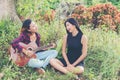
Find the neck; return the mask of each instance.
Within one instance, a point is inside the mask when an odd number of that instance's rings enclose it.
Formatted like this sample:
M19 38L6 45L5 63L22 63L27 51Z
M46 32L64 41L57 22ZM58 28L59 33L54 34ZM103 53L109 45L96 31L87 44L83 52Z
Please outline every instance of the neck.
M35 35L35 33L31 33L31 37L33 35Z
M76 36L78 34L78 30L75 29L72 33L72 36Z

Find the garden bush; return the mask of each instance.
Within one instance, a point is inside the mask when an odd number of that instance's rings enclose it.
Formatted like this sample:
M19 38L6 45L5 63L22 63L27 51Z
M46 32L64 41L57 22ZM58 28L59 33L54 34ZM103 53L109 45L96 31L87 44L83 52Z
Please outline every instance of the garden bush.
M88 29L83 29L84 33L88 36L88 54L86 59L85 60L85 71L84 76L90 80L118 80L118 79L120 76L118 75L120 68L120 63L119 65L120 59L119 54L120 56L120 49L119 51L120 45L119 47L120 43L119 41L120 39L118 34L113 31L108 31L106 34L106 31L98 29L94 30ZM84 25L83 27L85 27Z
M94 6L91 6L87 8L86 7L81 5L76 7L73 12L71 16L71 17L76 18L77 21L78 19L79 24L82 25L86 25L91 24L91 27L94 29L99 27L102 28L102 27L100 26L105 25L108 30L111 29L116 31L117 32L119 31L119 27L120 21L119 23L120 19L120 15L119 15L120 13L118 9L110 3L106 3L104 4L98 4Z

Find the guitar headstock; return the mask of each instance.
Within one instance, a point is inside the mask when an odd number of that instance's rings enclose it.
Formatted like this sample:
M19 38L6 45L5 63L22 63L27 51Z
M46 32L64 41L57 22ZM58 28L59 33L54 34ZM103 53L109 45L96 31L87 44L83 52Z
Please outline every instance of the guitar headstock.
M56 43L50 43L50 48L56 48L57 44L56 46Z
M56 42L54 41L56 40L52 40L49 44L50 44L51 48L56 48L57 46Z

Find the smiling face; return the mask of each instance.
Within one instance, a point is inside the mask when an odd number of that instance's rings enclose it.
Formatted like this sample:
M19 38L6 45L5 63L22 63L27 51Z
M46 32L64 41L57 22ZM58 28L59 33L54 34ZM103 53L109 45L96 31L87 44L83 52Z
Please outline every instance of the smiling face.
M75 30L75 26L68 22L66 22L66 27L67 31L71 33Z
M37 32L38 30L38 28L36 24L34 24L36 23L32 21L30 25L29 31L33 33Z

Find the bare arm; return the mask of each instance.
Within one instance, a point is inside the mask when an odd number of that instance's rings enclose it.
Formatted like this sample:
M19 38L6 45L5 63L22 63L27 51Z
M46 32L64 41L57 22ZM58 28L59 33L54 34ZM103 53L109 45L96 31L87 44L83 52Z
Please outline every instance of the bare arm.
M82 55L71 65L75 66L80 62L83 60L84 60L84 59L87 55L87 41L88 41L86 36L84 35L83 35L81 40L82 46L83 44L82 51Z
M70 63L66 54L66 50L67 40L67 35L66 35L63 40L62 49L62 55L65 60L67 65L71 64Z

